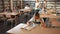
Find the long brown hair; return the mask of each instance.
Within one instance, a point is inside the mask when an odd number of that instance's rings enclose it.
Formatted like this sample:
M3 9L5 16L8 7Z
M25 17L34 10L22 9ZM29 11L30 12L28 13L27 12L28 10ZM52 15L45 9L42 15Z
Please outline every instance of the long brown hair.
M36 12L35 15L35 17L40 18L40 16L38 12Z

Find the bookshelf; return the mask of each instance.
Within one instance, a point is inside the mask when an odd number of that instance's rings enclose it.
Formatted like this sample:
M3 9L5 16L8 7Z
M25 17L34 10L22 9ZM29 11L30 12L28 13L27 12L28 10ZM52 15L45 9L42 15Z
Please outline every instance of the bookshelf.
M23 8L23 0L12 0L13 2L13 7L19 6L20 9Z
M13 10L13 7L19 6L20 9L23 8L23 0L0 0L0 12L4 11L5 8L8 7Z
M0 12L4 11L3 10L3 2L4 1L0 0Z
M7 7L11 8L10 1L11 0L3 0L4 8Z
M5 7L9 7L9 8L13 9L13 7L19 6L20 10L22 8L24 8L25 4L28 3L31 7L35 7L35 2L37 1L33 0L0 0L0 12L2 12L3 11ZM56 8L56 10L60 10L60 2L53 1L49 0L45 0L47 1L47 8L50 8L48 9L52 8L52 9ZM42 4L44 2L41 0L39 0L40 4Z

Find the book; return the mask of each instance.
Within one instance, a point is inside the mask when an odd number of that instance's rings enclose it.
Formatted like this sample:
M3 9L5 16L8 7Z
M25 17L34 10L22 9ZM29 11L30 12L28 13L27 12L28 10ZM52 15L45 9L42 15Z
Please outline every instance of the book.
M29 31L36 27L38 24L32 24L28 26L27 24L20 24L22 25L21 28L22 29L28 30Z

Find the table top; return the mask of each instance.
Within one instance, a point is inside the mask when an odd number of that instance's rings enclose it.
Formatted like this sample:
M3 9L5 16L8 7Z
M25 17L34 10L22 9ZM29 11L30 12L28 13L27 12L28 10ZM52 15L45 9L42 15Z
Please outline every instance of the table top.
M19 28L22 26L20 24L15 27L7 31L6 33L13 34L41 34L39 33L44 34L55 34L60 33L60 28L44 28L38 25L38 26L30 31L24 30Z
M4 12L0 13L0 14L7 15L16 15L20 13L12 12Z
M60 16L58 16L55 14L44 14L40 15L40 17L47 18L60 18ZM10 13L6 12L4 12L0 13L0 14L7 15L15 15L20 14L15 12Z
M40 17L47 18L60 18L60 16L58 16L55 14L44 14L40 15Z
M19 11L27 12L31 12L31 9L20 9Z
M21 24L20 24L15 27L7 31L6 33L17 34L39 34L40 32L40 26L38 26L30 31L22 29L21 28Z

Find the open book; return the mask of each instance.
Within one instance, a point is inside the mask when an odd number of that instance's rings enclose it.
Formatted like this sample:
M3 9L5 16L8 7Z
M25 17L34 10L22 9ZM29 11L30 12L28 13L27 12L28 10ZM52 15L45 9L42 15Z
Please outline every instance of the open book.
M21 23L21 29L22 29L30 30L34 28L39 24L32 24L29 26L26 24Z

